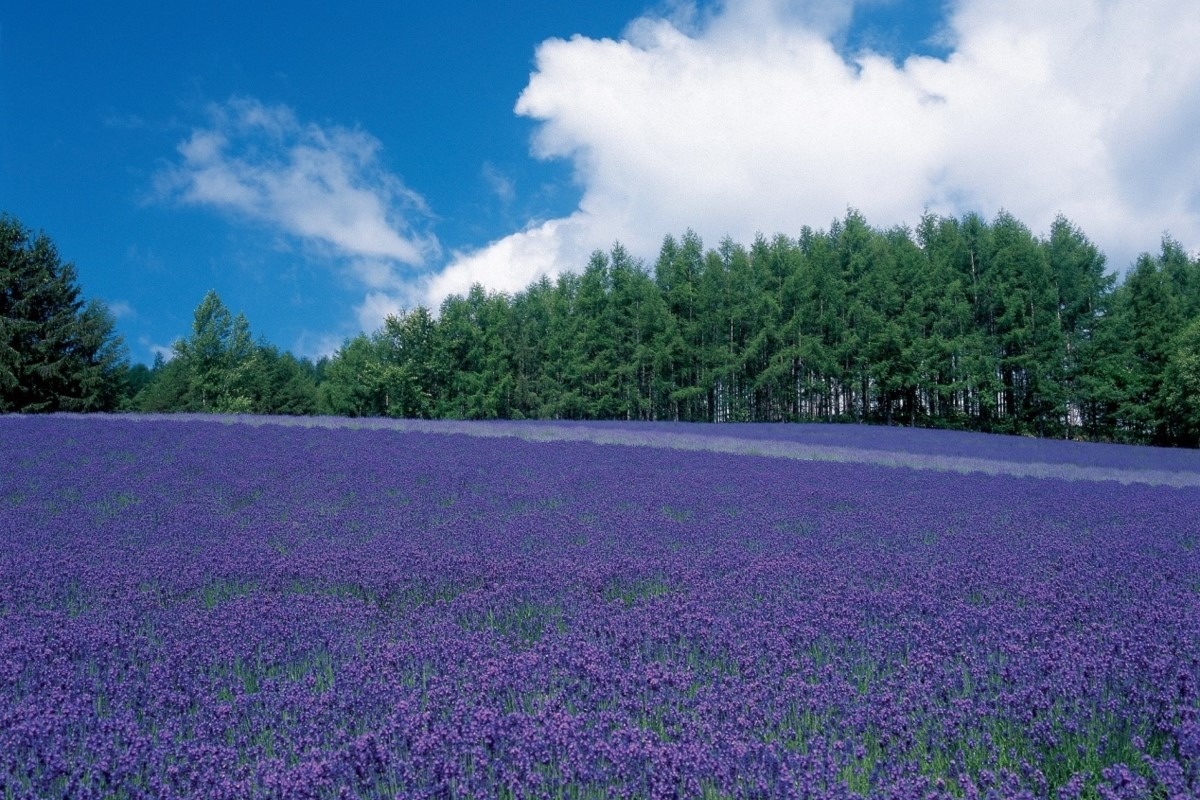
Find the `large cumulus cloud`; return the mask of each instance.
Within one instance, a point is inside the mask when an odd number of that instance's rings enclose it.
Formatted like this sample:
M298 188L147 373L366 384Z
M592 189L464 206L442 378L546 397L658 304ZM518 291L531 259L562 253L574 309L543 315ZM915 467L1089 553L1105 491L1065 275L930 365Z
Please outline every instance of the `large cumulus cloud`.
M583 195L577 209L561 219L541 220L475 251L454 253L445 269L425 281L424 296L432 303L477 281L501 290L517 290L540 275L581 267L590 251L619 239L634 252L652 258L663 235L693 227L710 243L727 234L746 242L757 232L795 234L803 224L822 226L854 205L875 225L915 224L924 210L953 214L1007 210L1044 232L1059 211L1081 226L1120 269L1167 230L1191 248L1200 242L1200 138L1200 19L1191 0L1016 0L1006 3L966 0L950 5L943 34L949 52L944 58L914 56L900 62L869 51L847 54L838 46L852 12L850 4L800 4L778 0L731 0L711 11L677 6L674 14L636 19L619 40L548 40L537 48L535 69L514 110L539 123L532 150L538 158L569 160Z

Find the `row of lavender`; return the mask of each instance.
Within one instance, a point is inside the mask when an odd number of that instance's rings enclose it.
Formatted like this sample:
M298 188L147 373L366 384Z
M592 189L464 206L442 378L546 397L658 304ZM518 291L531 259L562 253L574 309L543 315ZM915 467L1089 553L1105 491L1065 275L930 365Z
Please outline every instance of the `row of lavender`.
M1133 445L1104 444L958 431L825 423L787 424L749 423L727 424L591 421L501 420L482 421L232 415L219 418L229 424L348 428L434 433L461 433L484 437L511 437L537 441L575 441L760 455L805 460L833 461L1028 477L1056 477L1069 480L1113 480L1123 483L1200 487L1200 451ZM157 421L213 421L211 416L195 414L125 414L94 419Z
M0 425L0 785L10 797L628 797L869 796L1193 797L1200 793L1200 495L1196 489L1011 478L652 449L384 431L192 423L3 418Z

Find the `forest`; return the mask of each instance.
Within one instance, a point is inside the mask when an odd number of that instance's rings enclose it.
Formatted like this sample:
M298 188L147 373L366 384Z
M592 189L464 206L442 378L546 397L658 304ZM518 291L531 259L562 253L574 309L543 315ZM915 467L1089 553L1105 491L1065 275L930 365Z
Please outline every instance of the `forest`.
M449 296L437 310L419 306L389 318L379 330L351 338L333 355L313 364L253 338L244 315L233 316L212 291L197 308L191 335L175 344L173 359L126 368L117 407L132 410L464 418L802 422L839 421L964 429L1037 436L1195 447L1200 439L1200 260L1165 234L1157 253L1143 253L1120 280L1082 230L1060 215L1043 237L1008 213L954 217L925 214L917 227L875 228L852 209L824 231L803 227L798 236L757 237L749 247L727 238L711 249L692 231L665 238L653 265L634 258L620 245L594 253L582 270L544 278L511 295L473 287L466 295Z

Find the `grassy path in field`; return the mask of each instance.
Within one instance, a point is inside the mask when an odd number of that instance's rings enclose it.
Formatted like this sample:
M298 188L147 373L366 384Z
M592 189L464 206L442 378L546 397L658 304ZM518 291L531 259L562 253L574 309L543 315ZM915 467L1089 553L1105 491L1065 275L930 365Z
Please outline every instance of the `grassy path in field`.
M657 432L640 429L621 430L618 426L590 427L585 424L566 425L539 421L505 421L405 420L381 418L287 417L280 416L167 414L163 415L89 415L96 418L133 421L202 421L210 423L372 429L488 437L511 437L531 441L583 441L600 444L704 451L787 459L865 464L916 469L1071 480L1106 481L1178 487L1200 487L1200 471L1110 467L1072 463L1052 463L837 446L815 445L792 441L740 437L732 435L670 431Z

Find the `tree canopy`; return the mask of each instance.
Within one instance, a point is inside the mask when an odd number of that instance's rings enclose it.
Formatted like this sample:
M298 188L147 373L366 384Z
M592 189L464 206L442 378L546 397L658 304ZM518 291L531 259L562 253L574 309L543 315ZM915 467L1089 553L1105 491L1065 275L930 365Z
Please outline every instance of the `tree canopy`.
M580 271L541 278L516 294L490 292L479 286L445 299L437 309L418 306L388 318L380 329L351 338L332 356L312 364L253 338L245 315L231 313L213 291L196 307L191 334L177 343L171 360L126 370L111 318L101 304L80 301L73 266L61 264L51 244L4 217L4 294L0 301L0 400L5 410L107 409L119 402L122 377L134 409L413 417L668 420L707 422L760 421L843 421L945 427L1041 436L1196 446L1200 438L1200 261L1167 236L1156 254L1143 253L1121 282L1107 270L1106 258L1079 228L1060 216L1042 238L1010 214L923 217L916 228L876 229L853 209L821 232L805 226L797 236L756 237L749 247L727 238L709 250L693 231L665 238L653 265L634 258L619 244L593 255Z
M1061 216L1043 239L1007 212L990 221L972 214L959 218L925 215L917 228L874 229L853 209L823 232L804 227L798 237L757 238L748 248L727 238L708 251L694 232L666 237L653 266L634 259L620 246L594 254L581 272L541 279L513 296L480 288L444 300L437 312L420 306L389 320L381 331L349 341L329 362L320 403L326 413L472 418L626 419L701 421L850 421L962 428L1019 434L1167 444L1196 444L1195 322L1200 316L1200 263L1167 237L1158 255L1144 254L1121 285L1107 272L1105 257L1080 229Z
M0 411L33 412L115 410L123 394L123 378L128 367L127 350L115 330L115 319L102 302L82 299L74 264L62 261L52 241L43 232L35 235L9 214L0 214Z
M253 341L249 323L243 313L232 315L215 291L209 291L194 312L191 336L177 342L173 348L174 357L168 362L158 357L146 384L133 400L134 407L146 411L183 411L211 413L315 414L317 389L314 366L266 343Z

